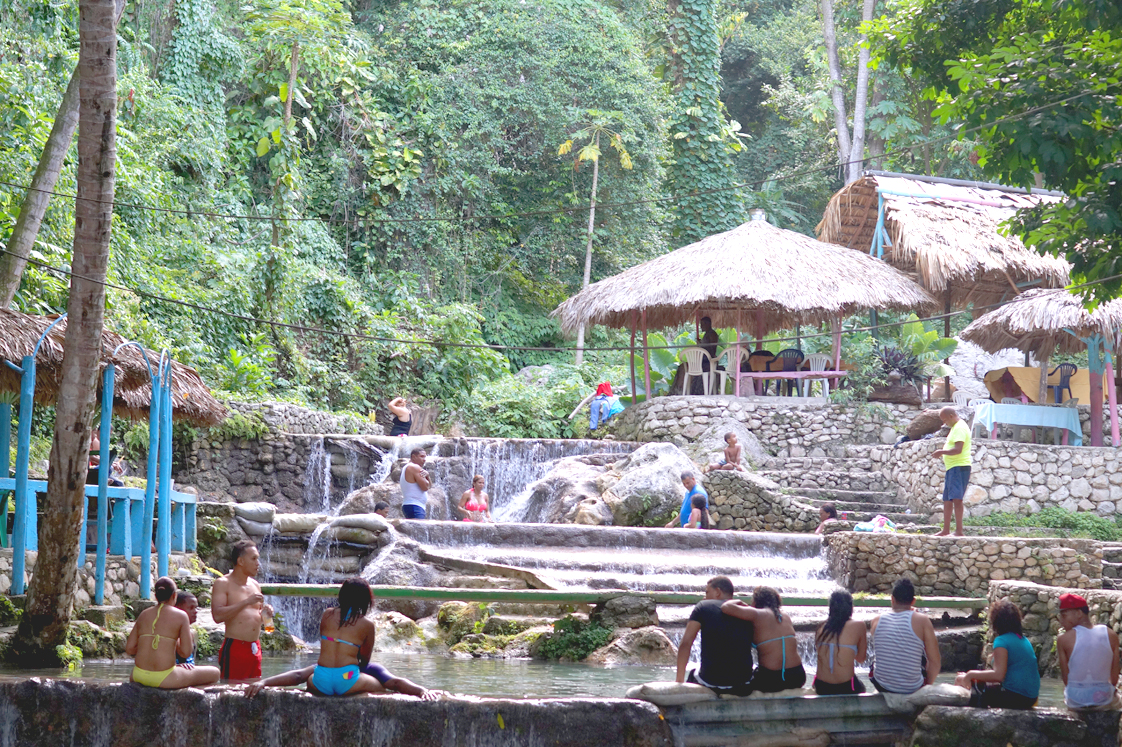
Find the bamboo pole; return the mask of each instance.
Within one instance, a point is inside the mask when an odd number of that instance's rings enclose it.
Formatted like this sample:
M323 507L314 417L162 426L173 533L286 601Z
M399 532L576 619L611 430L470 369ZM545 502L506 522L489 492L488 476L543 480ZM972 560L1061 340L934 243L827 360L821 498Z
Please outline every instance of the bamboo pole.
M734 388L734 396L740 397L740 378L741 352L741 338L742 316L742 309L737 309L737 320L735 330L736 337L735 350L735 359L733 371L735 385Z
M637 382L635 359L636 334L637 322L637 313L633 311L632 318L630 344L630 365L632 405L638 404Z
M644 351L644 370L645 396L648 402L651 398L650 369L649 358L648 337L647 314L645 308L641 311L642 329L642 339Z
M620 590L574 591L530 589L477 589L438 587L371 586L375 599L422 599L450 601L580 604L599 604L618 597L640 597L652 599L656 604L673 605L694 605L704 597L701 592L674 592L670 591L634 592ZM336 597L341 586L333 584L299 584L268 583L260 585L264 595L300 597ZM989 606L986 598L930 597L916 599L915 608L980 609ZM783 596L783 604L788 607L797 606L825 607L829 605L829 597ZM885 598L854 598L854 607L891 607L891 599ZM751 594L738 596L750 602Z

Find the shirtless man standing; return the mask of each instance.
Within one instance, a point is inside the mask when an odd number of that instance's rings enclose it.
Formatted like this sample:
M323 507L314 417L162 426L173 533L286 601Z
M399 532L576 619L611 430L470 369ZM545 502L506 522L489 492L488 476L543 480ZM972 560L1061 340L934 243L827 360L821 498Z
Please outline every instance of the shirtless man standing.
M220 649L219 660L222 680L247 680L260 678L262 657L259 639L262 625L262 612L266 611L271 616L274 609L265 603L260 586L254 578L259 568L259 552L253 541L243 540L234 544L232 554L233 567L230 573L215 581L212 591L212 613L214 621L225 624L225 638Z

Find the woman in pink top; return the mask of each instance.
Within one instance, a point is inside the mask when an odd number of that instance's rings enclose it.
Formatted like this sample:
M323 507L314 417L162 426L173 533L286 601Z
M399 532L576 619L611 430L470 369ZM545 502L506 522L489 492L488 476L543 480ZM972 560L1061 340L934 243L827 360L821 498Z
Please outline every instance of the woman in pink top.
M472 488L462 494L458 507L465 521L482 522L492 520L489 508L489 496L483 489L486 481L482 475L474 475L472 482Z

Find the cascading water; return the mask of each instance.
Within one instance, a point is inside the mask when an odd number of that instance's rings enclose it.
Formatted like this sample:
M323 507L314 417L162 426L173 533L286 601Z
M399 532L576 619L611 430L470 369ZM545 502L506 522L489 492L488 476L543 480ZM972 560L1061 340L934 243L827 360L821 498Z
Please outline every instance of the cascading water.
M304 507L308 512L325 512L330 510L331 490L332 477L331 472L331 459L325 448L325 439L321 437L313 442L309 455L305 473Z

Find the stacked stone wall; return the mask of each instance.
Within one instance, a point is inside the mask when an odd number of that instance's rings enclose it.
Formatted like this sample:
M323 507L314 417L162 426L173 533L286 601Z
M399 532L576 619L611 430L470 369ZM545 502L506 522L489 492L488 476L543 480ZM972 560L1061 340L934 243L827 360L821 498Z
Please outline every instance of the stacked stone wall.
M1079 594L1087 600L1092 622L1107 625L1122 636L1122 591L1117 591L1089 588L1080 584L1074 584L1070 587L1042 585L1026 581L995 580L989 584L988 597L991 604L999 600L1006 599L1017 605L1023 616L1023 631L1037 652L1041 673L1055 675L1059 673L1054 641L1062 631L1059 622L1059 595L1070 592ZM987 639L987 650L992 646L993 634L991 629Z
M705 475L704 484L710 496L710 516L717 529L731 529L751 531L804 532L813 531L819 523L819 512L816 507L802 502L796 497L782 493L779 485L770 480L748 472L718 471Z
M695 442L711 423L726 418L741 422L757 437L765 450L777 457L826 456L844 456L848 445L893 443L919 410L906 405L878 404L859 407L803 402L796 398L773 403L726 396L669 396L656 398L625 410L612 428L618 438L631 441L671 441L680 447Z
M1084 588L1102 588L1102 547L1093 540L966 537L941 537L917 535L835 532L824 537L828 562L834 577L844 586L855 592L890 593L893 583L902 576L911 579L918 595L941 596L986 596L989 580L1027 580L1050 586L1078 586Z
M979 439L974 441L973 468L964 503L969 515L984 516L994 512L1034 513L1045 507L1054 506L1073 511L1090 511L1107 517L1122 511L1122 458L1114 448L1070 447ZM940 512L944 472L943 462L930 454L943 446L943 437L929 440L902 444L898 447L874 447L867 451L873 468L900 487L912 510L918 514Z
M128 561L122 556L109 555L106 564L106 575L103 604L120 605L127 601L139 598L140 591L139 580L141 566L138 557ZM75 600L75 608L84 608L93 604L96 585L94 554L88 554L84 565L78 569L78 587ZM12 549L0 549L0 593L7 593L11 590L13 554ZM172 553L169 557L169 575L176 576L181 567L193 573L191 555ZM26 552L25 587L32 577L38 552ZM151 562L152 582L158 577L157 558L154 552Z
M315 410L290 403L278 402L245 403L240 402L225 402L230 411L245 415L259 416L271 430L284 433L301 434L349 434L382 435L384 431L383 427L370 420L352 415L331 413Z

